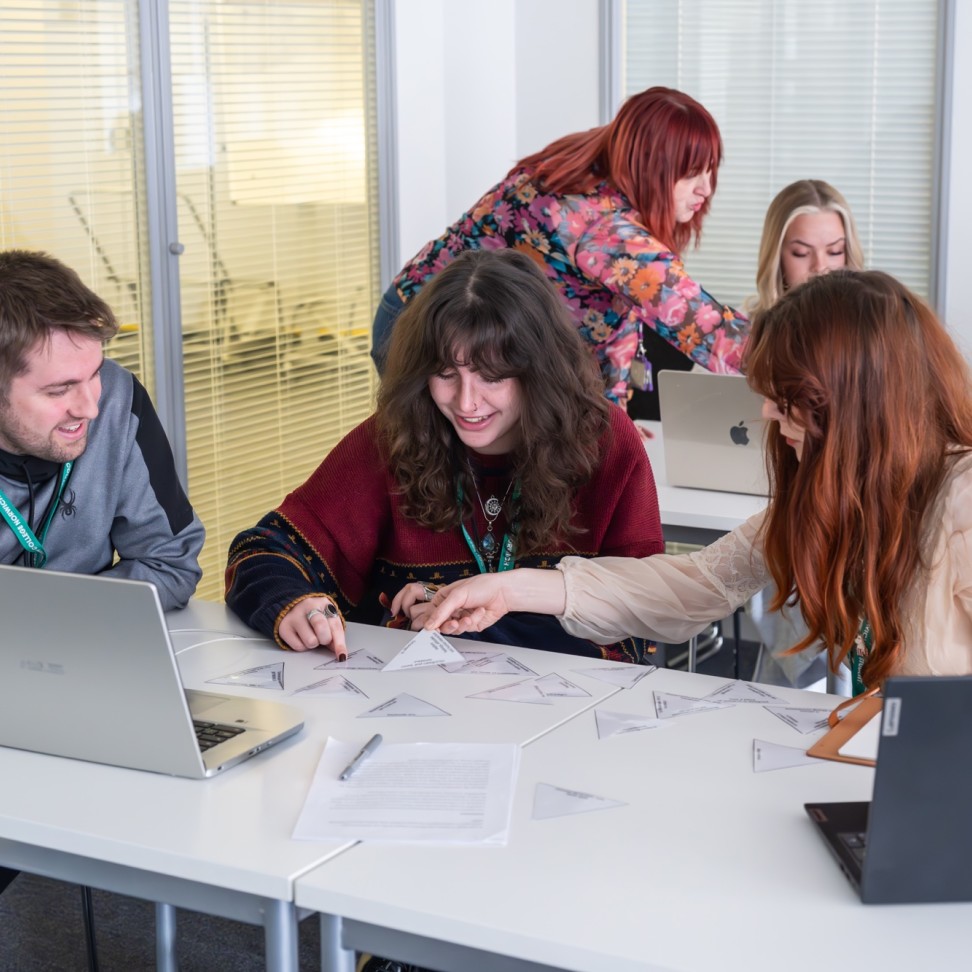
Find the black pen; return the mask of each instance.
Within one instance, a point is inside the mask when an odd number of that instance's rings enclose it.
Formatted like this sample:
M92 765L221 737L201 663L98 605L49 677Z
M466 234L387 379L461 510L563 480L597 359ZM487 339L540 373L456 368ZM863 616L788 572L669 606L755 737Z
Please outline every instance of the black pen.
M347 780L366 758L378 748L382 741L382 734L375 734L368 741L342 772L339 777L339 780L343 781Z

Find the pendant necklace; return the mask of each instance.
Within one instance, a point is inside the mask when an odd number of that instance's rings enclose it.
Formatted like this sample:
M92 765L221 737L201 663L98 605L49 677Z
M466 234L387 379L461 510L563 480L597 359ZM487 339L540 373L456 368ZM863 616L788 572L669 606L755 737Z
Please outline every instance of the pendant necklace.
M460 521L460 528L466 543L481 573L493 572L496 559L498 554L497 572L512 569L515 563L515 525L510 516L510 526L498 547L493 531L493 527L512 491L512 504L516 504L519 498L520 491L515 479L511 481L501 501L493 494L483 503L472 466L467 460L475 493L487 525L485 534L481 540L474 542L467 529L465 522ZM463 508L464 493L461 482L457 476L456 485L456 496L459 509Z
M479 547L486 562L488 572L492 572L497 550L497 541L493 531L494 524L502 512L513 486L512 478L501 501L494 493L490 495L484 503L479 491L476 476L472 464L467 461L476 497L482 511L486 524L485 532L479 541Z

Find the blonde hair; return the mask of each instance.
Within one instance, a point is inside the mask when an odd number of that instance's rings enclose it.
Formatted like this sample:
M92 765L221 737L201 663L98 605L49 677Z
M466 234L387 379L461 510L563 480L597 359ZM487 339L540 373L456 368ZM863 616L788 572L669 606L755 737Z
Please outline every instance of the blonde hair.
M845 234L846 268L859 271L864 268L863 254L854 218L846 199L839 191L824 181L808 179L796 181L779 191L767 209L760 246L756 279L757 295L746 303L749 314L769 308L782 296L785 286L782 273L781 252L784 238L791 223L800 215L825 212L836 212L841 218Z

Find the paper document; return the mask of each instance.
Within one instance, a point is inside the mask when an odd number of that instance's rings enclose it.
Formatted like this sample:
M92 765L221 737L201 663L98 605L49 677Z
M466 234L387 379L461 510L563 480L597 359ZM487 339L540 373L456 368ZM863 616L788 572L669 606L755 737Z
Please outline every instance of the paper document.
M329 737L292 837L307 840L355 839L389 842L476 843L506 844L520 750L516 744L382 743L346 782L337 778L362 746Z

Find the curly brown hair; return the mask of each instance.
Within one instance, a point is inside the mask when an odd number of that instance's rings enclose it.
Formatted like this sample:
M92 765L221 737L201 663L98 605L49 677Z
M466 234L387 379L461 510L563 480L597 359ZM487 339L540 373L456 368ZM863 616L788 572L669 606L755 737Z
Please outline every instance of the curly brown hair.
M573 499L578 488L591 479L599 466L610 428L609 409L599 371L555 289L530 258L514 250L464 252L436 275L404 309L396 324L379 393L376 418L384 452L399 485L405 514L435 532L453 529L472 514L470 496L473 492L464 446L430 395L429 377L455 368L461 363L495 379L510 378L517 380L521 398L520 439L510 458L520 489L515 511L517 556L538 551L555 539L565 539L577 529L571 526ZM457 503L457 483L463 488L463 509Z
M780 435L768 435L767 457L773 487L763 534L766 561L778 589L772 608L797 600L809 633L793 650L800 650L818 639L826 646L833 671L851 650L862 618L869 621L874 641L861 675L870 688L898 670L906 644L906 599L926 566L921 558L928 530L933 528L935 504L956 453L972 449L972 398L966 362L931 309L894 278L877 271L838 270L810 280L755 317L743 365L751 386L801 423L805 434L799 461Z

